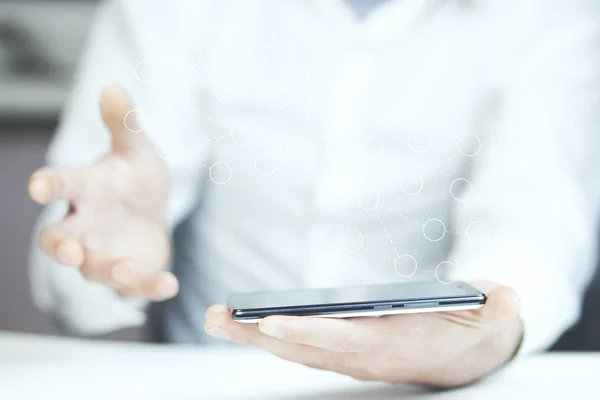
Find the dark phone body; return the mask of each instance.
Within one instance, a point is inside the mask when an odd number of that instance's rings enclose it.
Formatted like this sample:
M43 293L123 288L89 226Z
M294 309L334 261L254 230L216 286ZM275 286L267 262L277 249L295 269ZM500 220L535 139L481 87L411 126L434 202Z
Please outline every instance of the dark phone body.
M487 300L485 295L466 283L457 281L449 284L433 281L429 282L404 283L301 290L245 293L229 295L227 304L231 311L233 319L240 322L258 322L264 317L275 315L340 317L369 316L420 312L453 311L473 309L483 306Z

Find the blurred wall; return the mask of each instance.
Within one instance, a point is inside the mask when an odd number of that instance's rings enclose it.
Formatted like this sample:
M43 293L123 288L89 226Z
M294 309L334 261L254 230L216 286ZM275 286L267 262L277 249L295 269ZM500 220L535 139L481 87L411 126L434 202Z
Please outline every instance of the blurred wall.
M27 275L27 253L33 224L39 208L27 198L27 183L28 175L37 166L42 164L47 137L39 132L27 132L5 129L0 131L0 323L0 329L16 329L25 331L45 333L55 333L45 317L35 310L30 297Z

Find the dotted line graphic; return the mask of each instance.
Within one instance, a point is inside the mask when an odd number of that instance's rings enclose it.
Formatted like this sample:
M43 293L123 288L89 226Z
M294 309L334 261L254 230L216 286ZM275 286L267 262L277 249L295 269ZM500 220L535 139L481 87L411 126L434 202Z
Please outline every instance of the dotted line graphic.
M439 245L439 242L435 241L437 242L435 242L442 261L445 261L445 259L442 251Z
M420 212L416 213L416 219L396 210L380 205L380 194L374 191L367 191L356 199L358 207L362 210L357 226L345 230L340 237L341 246L348 252L358 252L363 248L392 263L397 275L408 278L418 270L427 270L419 267L415 257L428 242L435 242L441 261L435 269L435 277L442 282L438 276L438 270L456 265L445 259L440 242L447 234L462 235L475 244L483 243L489 236L489 230L484 221L471 221L463 233L447 229L449 214L456 203L464 201L472 194L473 186L468 179L469 171L478 161L484 169L484 161L479 157L471 162L470 158L478 156L482 146L481 140L475 134L466 134L459 138L457 147L453 153L445 156L426 172L409 171L399 178L399 189L408 196L418 196L425 189L435 192L436 196L451 197L450 201L441 214L427 209L428 202L421 200L420 205L426 218L425 222L418 221ZM211 137L202 136L198 141L201 145L216 146L228 140L235 146L247 146L250 166L233 164L241 170L249 170L253 166L257 174L268 179L284 179L287 185L314 196L315 205L319 201L317 189L305 187L284 170L286 165L299 165L314 177L321 178L313 168L322 155L315 149L313 140L325 132L311 132L310 138L303 129L302 135L291 139L282 155L273 149L268 150L248 139L251 125L248 121L229 126L211 117L195 112L199 119L209 125L207 132L222 133ZM293 92L286 87L281 87L265 94L264 100L271 112L283 112L291 108L302 113L305 122L309 122L315 108L313 100L317 96L311 92L301 99L292 98ZM268 53L273 50L279 54L293 55L295 37L291 31L277 30L266 38L266 43L242 50L265 73ZM398 216L411 223L420 226L422 237L417 248L410 254L400 254L393 236L394 226L389 226L391 216ZM392 257L365 245L365 238L359 230L363 220L370 211L374 212L394 252ZM456 178L448 187L441 187L433 182L425 184L429 177L449 164L459 156L464 157L464 170L461 177ZM164 76L163 65L159 65L153 60L141 60L133 72L137 80L143 84L152 84ZM429 133L422 130L414 130L408 134L405 146L420 157L426 155L434 144ZM227 184L233 178L234 170L227 161L219 160L210 165L202 164L212 182L218 185ZM163 104L164 112L173 115L194 112L190 99L183 93L174 92L168 95ZM185 68L196 68L203 60L204 54L195 46L187 44L176 50L186 59ZM156 39L167 40L173 44L176 36L176 26L170 21L161 21L160 25L154 26L152 33ZM383 141L377 133L369 132L361 138L366 153L384 154ZM223 103L234 101L235 92L226 86L214 85L212 99ZM125 126L132 132L141 132L141 130L127 124L127 117L138 110L131 110L124 119ZM320 83L312 77L324 71L311 70L309 75L310 85ZM309 147L293 141L307 137ZM376 108L373 98L366 113L372 113ZM156 143L156 153L160 158L168 159L159 150ZM327 212L337 212L337 206L325 211L322 205L321 210ZM276 161L285 158L286 164L281 165ZM299 156L299 160L286 158ZM386 139L386 131L381 132Z
M427 219L430 220L431 218L424 204L425 203L421 203L422 208L425 214Z
M376 207L374 210L389 240L389 241L393 248L396 255L398 255L398 251L396 245L393 240L387 228L384 223L383 219L382 219L380 214Z
M452 201L445 210L443 214L440 219L443 220L445 220L444 219L454 204L454 201Z
M401 213L388 208L387 210L391 213L402 217L411 222L419 225L422 226L423 224Z
M395 260L390 257L389 256L382 253L377 250L367 247L364 248L379 256L393 263Z
M419 251L424 245L425 241L421 241L419 245L416 250L412 253L413 257L417 257L416 256Z
M456 152L451 155L437 164L431 169L428 172L428 174L431 174L441 167L445 164L457 157L460 153L461 152Z

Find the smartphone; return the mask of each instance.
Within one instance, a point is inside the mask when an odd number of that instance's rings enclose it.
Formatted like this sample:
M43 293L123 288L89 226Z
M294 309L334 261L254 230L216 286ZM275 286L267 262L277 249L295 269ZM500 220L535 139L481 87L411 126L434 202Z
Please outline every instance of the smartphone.
M346 287L281 291L268 291L249 293L239 293L230 295L227 304L232 314L233 319L239 322L258 322L265 317L275 315L306 316L340 318L367 316L376 316L396 314L468 310L482 307L486 301L486 295L466 283L458 281L448 284L441 283L437 280L428 282L400 283Z

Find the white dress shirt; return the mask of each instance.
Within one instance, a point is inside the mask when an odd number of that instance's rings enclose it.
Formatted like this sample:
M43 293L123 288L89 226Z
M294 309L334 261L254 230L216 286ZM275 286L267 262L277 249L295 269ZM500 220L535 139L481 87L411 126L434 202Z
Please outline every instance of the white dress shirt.
M101 7L60 128L48 153L51 165L74 166L91 163L109 148L109 137L101 124L97 102L102 87L120 82L132 93L140 116L161 157L166 158L173 180L169 213L170 231L186 221L176 239L175 271L181 281L181 294L168 305L167 320L172 340L202 341L203 312L209 304L222 303L230 292L422 280L487 279L513 286L521 297L525 331L524 354L548 347L578 316L582 294L595 266L600 181L596 176L600 146L600 16L597 0L417 0L389 1L361 19L341 0L110 1ZM120 298L109 288L86 282L76 271L53 263L33 245L32 285L38 305L81 333L100 333L145 322L144 304ZM47 207L39 226L61 217L65 204Z

